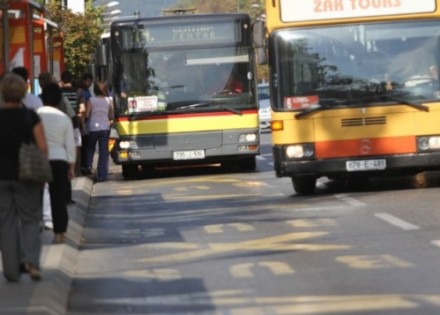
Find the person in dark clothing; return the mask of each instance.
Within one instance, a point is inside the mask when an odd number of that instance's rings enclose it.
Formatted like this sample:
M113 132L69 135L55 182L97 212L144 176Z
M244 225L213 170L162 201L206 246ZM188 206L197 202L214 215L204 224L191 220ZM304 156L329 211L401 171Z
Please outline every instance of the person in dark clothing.
M93 76L89 73L85 73L82 77L80 84L77 90L77 97L78 115L80 120L81 142L82 142L80 155L81 175L91 175L91 170L86 168L87 162L87 153L88 139L89 141L87 122L86 120L87 104L92 95L91 96L90 88L93 82Z
M3 273L6 279L14 282L19 280L21 270L25 269L33 280L41 280L40 263L40 258L42 247L40 231L40 225L42 218L42 188L41 184L20 181L18 177L18 158L20 145L27 131L31 133L34 141L42 152L47 156L48 150L42 123L39 116L34 111L22 106L22 100L27 90L27 84L18 74L8 73L3 76L0 83L0 93L3 100L0 104L0 142L2 146L0 153L0 249L2 256Z

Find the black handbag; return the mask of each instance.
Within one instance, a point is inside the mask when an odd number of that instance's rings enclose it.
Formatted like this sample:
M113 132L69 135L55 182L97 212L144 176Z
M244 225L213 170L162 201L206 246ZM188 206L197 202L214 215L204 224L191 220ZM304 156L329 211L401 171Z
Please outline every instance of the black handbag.
M29 110L25 109L25 115L26 125L25 136L20 146L19 153L19 180L35 183L43 183L52 181L53 176L49 160L40 150L33 140L32 128Z

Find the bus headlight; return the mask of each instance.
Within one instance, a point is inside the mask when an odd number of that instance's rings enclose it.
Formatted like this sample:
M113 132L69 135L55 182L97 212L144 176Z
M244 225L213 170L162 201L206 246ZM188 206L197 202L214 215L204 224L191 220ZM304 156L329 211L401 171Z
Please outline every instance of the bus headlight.
M257 134L255 133L251 133L247 134L241 134L239 138L239 142L241 143L252 142L256 142L258 138Z
M134 141L120 141L119 144L119 148L124 150L129 149L138 149L138 146L136 142Z
M422 136L424 137L419 137L417 140L418 149L421 151L433 150L437 150L440 149L440 136Z
M285 150L286 157L289 159L310 158L314 157L314 148L312 144L299 144L295 145L291 145L286 147Z

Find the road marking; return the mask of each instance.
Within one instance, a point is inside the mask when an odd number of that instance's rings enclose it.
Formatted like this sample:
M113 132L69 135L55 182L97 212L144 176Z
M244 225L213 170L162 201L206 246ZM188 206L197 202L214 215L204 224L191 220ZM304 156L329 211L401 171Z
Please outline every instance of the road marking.
M289 220L285 222L295 228L310 228L314 227L331 226L337 226L337 222L333 219L323 218L321 219L301 219Z
M263 261L256 263L248 263L238 264L230 267L230 272L234 278L250 278L255 276L255 275L252 269L260 269L263 267L271 272L276 276L289 275L296 273L287 263L276 261Z
M268 184L264 182L258 181L243 181L243 182L232 184L233 186L240 187L248 188L251 187L264 187L268 186Z
M153 264L162 263L167 264L195 260L202 258L240 251L276 251L314 251L337 250L344 250L352 248L348 245L333 244L305 243L294 243L299 241L318 237L328 235L328 232L304 232L284 234L241 242L227 243L208 243L207 246L200 246L196 249L188 251L176 253L160 255L140 259L141 262ZM160 244L156 244L157 248L160 248Z
M148 270L132 270L126 271L122 274L127 277L132 277L137 279L141 278L154 280L159 281L181 280L183 278L179 271L178 270L170 269L150 269Z
M256 159L261 161L266 160L266 158L262 156L256 156Z
M367 270L377 269L404 268L412 267L412 264L391 255L354 255L350 256L340 256L335 258L335 260L341 263L345 264L354 269L362 269Z
M440 240L435 240L431 241L431 244L435 246L440 247Z
M334 196L338 199L347 203L351 205L352 206L359 207L366 206L366 204L354 198L349 196L346 194L335 194Z
M240 232L248 232L253 231L256 229L254 227L248 224L238 223L230 223L228 224L220 224L205 226L205 231L212 234L217 233L224 233L224 227L232 227L236 229Z
M396 226L406 231L414 230L418 230L421 228L420 227L407 222L399 218L387 213L375 213L375 216L387 222L392 225Z
M154 306L163 305L176 308L186 306L204 306L220 310L211 314L219 315L223 314L236 315L251 314L255 315L272 314L276 315L287 314L361 314L384 311L390 311L396 313L407 311L414 315L420 313L427 304L433 308L438 307L440 296L436 295L403 295L396 294L370 295L366 294L356 295L323 295L265 296L251 296L252 292L244 290L221 290L208 292L182 293L154 296L149 296L96 299L97 303L112 305Z

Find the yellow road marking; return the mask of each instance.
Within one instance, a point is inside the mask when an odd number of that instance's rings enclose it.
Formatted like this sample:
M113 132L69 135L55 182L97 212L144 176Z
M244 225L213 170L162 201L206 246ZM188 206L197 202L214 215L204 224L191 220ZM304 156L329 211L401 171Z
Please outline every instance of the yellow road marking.
M286 263L277 261L263 261L256 263L246 263L234 265L230 269L231 274L236 278L249 278L254 276L254 272L251 270L254 269L263 267L267 269L275 275L279 276L284 275L290 275L296 272Z
M166 305L175 307L190 306L208 306L212 308L223 308L218 314L224 314L223 310L230 314L236 315L295 314L334 314L338 315L345 314L363 314L369 312L391 310L395 312L406 310L416 310L424 305L437 306L440 296L436 295L402 295L396 294L374 295L355 295L327 296L323 295L315 296L287 296L273 297L269 296L257 297L250 296L253 292L242 290L223 290L219 291L187 293L162 296L132 297L101 299L97 303L105 303L109 305L117 305L126 304L138 306L159 305ZM412 312L416 314L417 310Z
M407 268L413 266L412 264L391 255L360 255L354 256L341 256L334 258L339 262L343 263L354 269L377 269L400 268Z
M292 251L296 250L311 251L336 250L345 250L351 247L347 245L319 244L292 244L287 242L291 242L323 236L329 234L325 232L302 232L300 233L291 233L234 243L209 243L207 248L200 248L188 252L168 254L160 256L156 256L143 259L140 261L147 263L175 263L181 261L186 261L204 257L216 255L229 252L240 251Z
M256 229L254 227L248 224L238 223L231 223L227 224L221 224L205 226L205 228L204 228L206 232L211 234L220 233L225 233L224 228L227 227L232 227L236 229L240 232L248 232L253 231Z
M299 228L322 227L320 226L336 226L337 224L335 220L331 219L295 219L297 220L292 220L286 221L286 223L294 227Z

